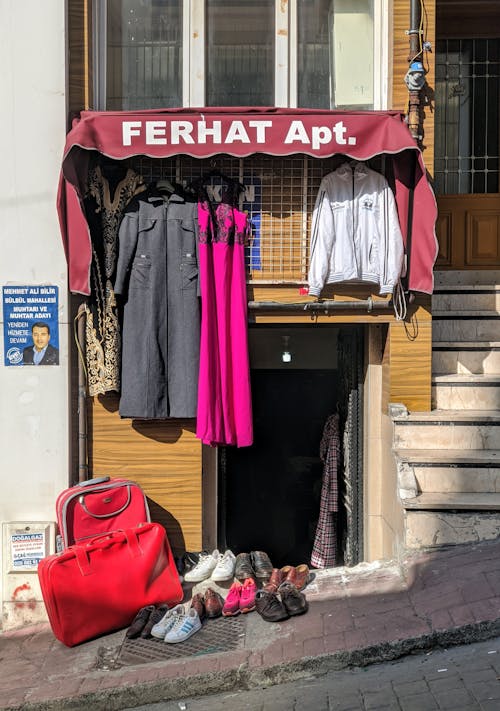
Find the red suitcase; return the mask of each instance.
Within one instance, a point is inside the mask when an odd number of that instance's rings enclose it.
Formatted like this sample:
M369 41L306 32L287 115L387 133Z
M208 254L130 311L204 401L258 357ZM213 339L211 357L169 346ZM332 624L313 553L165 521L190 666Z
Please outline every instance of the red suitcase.
M120 529L133 527L151 520L146 497L140 486L134 482L126 479L103 477L83 482L61 492L56 501L56 516L63 549L74 544L98 535Z
M70 647L84 641L129 625L141 607L151 604L166 603L171 606L181 602L183 593L175 563L164 528L157 523L148 523L136 528L113 532L70 547L64 551L41 560L38 566L38 574L43 598L53 632L57 639Z

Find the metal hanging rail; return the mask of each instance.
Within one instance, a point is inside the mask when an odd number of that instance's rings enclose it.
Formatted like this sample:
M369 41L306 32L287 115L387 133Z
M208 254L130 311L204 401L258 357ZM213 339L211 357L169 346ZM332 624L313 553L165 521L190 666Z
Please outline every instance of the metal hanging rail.
M386 310L392 308L393 304L392 300L385 301L369 298L364 300L350 301L336 301L330 300L319 302L291 303L283 303L272 301L248 301L248 309L251 311L268 311L285 313L294 312L323 313L327 315L335 311L350 310L365 310L369 313L376 310Z

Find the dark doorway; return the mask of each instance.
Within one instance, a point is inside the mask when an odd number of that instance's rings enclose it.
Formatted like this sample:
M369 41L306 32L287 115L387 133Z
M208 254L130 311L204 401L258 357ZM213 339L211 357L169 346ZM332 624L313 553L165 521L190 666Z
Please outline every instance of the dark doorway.
M344 344L352 342L352 332L347 340L342 337L342 329L327 327L333 338L329 344L322 333L323 353L318 361L314 335L318 335L320 327L290 328L279 331L269 329L253 340L259 352L253 352L252 393L254 416L254 445L248 448L220 448L219 453L219 544L236 552L266 550L275 566L290 564L309 563L317 524L323 471L319 450L323 429L328 416L338 411L341 418L341 436L346 416L349 394L346 390L346 368L341 368L343 358L348 357L351 367L360 356ZM339 525L345 530L337 530L341 549L346 545L346 516L343 510L345 474L342 461L339 466ZM292 352L294 367L289 364L268 368L274 344L279 346L284 338L285 347ZM343 563L343 554L340 549L337 562ZM331 357L326 357L326 345L332 350ZM300 336L303 342L294 348Z

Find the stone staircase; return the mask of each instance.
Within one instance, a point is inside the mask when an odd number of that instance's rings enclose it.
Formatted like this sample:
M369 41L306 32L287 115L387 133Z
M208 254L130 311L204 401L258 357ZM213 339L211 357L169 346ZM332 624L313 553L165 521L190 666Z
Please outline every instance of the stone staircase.
M436 272L436 284L432 304L433 311L432 412L409 412L402 406L391 406L394 429L394 448L398 469L399 492L405 513L405 542L407 547L414 548L469 542L494 538L500 535L500 271Z

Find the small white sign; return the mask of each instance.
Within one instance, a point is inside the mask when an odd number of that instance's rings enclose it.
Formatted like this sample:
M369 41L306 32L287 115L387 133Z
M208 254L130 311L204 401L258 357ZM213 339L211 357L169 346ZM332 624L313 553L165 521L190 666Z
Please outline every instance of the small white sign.
M45 531L32 532L20 531L11 534L10 539L12 568L15 570L24 570L33 568L37 569L38 564L46 555L46 548Z

